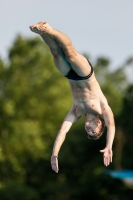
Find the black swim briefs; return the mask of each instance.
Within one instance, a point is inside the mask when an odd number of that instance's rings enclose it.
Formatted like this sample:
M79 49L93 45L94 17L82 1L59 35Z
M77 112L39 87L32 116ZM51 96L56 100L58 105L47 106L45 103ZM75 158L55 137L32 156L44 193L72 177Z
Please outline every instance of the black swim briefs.
M88 59L88 61L91 67L91 71L90 74L84 77L82 77L76 74L76 73L71 67L71 69L68 74L68 75L65 76L66 78L77 81L80 80L84 80L90 78L93 73L93 69L92 65L89 61Z

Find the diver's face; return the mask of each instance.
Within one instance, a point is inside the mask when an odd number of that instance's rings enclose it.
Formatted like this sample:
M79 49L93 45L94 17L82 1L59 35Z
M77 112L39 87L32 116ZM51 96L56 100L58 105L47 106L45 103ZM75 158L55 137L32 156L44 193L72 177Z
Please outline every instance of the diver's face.
M86 122L85 125L85 130L86 130L88 135L91 136L93 136L97 133L95 131L98 125L95 123L95 118L94 120L90 122Z
M97 136L98 132L99 134L99 128L100 122L97 118L90 121L91 122L87 121L85 123L85 129L89 137L92 137Z

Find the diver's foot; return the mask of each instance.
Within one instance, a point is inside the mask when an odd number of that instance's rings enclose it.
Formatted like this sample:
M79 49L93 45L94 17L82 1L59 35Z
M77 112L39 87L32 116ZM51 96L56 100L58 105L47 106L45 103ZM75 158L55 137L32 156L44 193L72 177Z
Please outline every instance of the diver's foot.
M42 35L45 33L49 33L51 31L52 27L46 22L40 22L36 23L38 24L32 25L29 27L31 31L39 34Z

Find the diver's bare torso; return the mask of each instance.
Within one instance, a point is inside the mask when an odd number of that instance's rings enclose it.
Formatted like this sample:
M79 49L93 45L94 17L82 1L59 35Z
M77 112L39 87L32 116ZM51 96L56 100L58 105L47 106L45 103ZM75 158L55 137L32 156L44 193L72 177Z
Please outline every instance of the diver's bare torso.
M93 74L89 79L77 81L72 80L68 80L70 84L71 89L73 98L73 109L75 110L75 114L77 118L81 116L82 115L89 113L95 115L100 115L102 116L103 109L104 107L107 103L107 101L101 90L99 85L95 77L94 72Z

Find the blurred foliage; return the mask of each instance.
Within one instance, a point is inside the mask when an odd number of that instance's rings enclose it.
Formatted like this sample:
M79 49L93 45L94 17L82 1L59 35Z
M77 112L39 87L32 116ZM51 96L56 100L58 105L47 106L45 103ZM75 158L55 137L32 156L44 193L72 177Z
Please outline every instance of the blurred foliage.
M128 200L132 199L132 191L128 188L119 180L115 180L104 174L105 167L103 166L102 156L99 152L100 149L104 148L106 139L106 133L99 141L94 141L88 140L84 130L84 117L74 124L67 137L61 149L59 156L59 165L60 169L59 174L55 174L51 169L50 160L53 145L58 129L59 129L63 119L71 106L71 94L68 82L57 70L54 65L53 59L47 46L38 37L34 38L24 38L18 35L9 51L9 60L7 64L2 60L0 60L0 149L0 200L13 200L17 199L30 200L56 200L79 200L84 199L123 200L127 199L127 191L128 193ZM126 168L132 169L133 165L131 157L133 151L133 138L132 133L133 129L132 125L133 117L132 113L133 107L133 86L129 85L123 68L119 68L112 72L110 69L110 61L106 58L97 58L94 68L95 73L103 91L105 94L114 113L116 122L116 137L114 145L114 162L107 168L111 169Z

